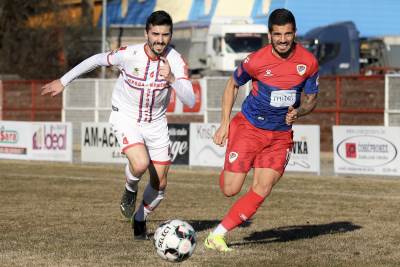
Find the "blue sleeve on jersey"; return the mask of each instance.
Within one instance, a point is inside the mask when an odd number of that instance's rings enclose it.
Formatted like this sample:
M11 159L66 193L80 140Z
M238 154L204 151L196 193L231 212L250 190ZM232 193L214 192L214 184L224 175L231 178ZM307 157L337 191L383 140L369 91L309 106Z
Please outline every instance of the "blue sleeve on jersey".
M318 85L319 81L318 83L319 75L317 71L315 74L311 76L307 79L305 84L304 91L307 94L313 94L318 93L319 89Z
M250 80L251 80L251 76L245 71L243 67L243 63L241 63L236 69L234 72L233 76L235 81L238 86L241 86L245 84Z

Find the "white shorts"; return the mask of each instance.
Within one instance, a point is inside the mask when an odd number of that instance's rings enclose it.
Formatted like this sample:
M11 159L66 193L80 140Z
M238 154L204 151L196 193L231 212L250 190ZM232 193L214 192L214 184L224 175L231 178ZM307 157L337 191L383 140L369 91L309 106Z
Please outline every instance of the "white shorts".
M109 121L121 147L122 153L132 146L144 144L149 154L150 158L153 163L169 165L171 163L170 150L170 142L167 123L166 119L162 119L149 123L138 123L120 112L112 111L110 115Z

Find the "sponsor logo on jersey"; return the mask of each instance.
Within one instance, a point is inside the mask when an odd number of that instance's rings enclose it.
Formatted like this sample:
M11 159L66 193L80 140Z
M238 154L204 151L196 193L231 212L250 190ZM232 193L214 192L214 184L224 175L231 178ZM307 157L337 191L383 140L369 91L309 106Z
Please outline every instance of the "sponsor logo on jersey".
M244 63L248 63L250 59L249 57L246 57L244 61Z
M265 72L264 76L269 77L273 76L272 71L269 69L268 68Z
M296 67L297 71L300 76L303 76L305 73L307 68L306 65L302 64L298 64Z
M229 157L229 162L232 163L238 158L238 153L236 152L230 152Z
M133 70L132 74L133 72L133 76L134 74L135 76L139 75L139 68L135 67Z
M287 107L292 105L295 104L296 100L296 90L276 90L278 91L273 91L271 92L270 101L270 105L274 107Z

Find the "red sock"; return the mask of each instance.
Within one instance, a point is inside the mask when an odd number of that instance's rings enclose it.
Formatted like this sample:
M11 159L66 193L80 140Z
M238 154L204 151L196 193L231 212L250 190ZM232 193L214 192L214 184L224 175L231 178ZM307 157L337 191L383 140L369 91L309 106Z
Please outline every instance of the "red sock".
M221 223L228 231L231 230L239 225L243 222L251 218L256 212L259 207L263 202L264 198L256 193L252 189L248 192L236 201L222 221Z
M224 170L222 170L220 176L219 180L220 188L223 193L224 189Z

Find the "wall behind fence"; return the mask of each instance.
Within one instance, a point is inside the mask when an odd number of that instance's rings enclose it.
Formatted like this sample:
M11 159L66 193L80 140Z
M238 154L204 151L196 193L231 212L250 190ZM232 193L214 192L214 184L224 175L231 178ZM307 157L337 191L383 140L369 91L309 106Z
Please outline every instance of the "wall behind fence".
M2 85L0 88L0 97L1 103L0 108L2 109L0 113L0 120L32 121L61 121L62 98L61 95L54 97L50 97L48 96L44 97L40 95L41 88L47 81L1 81Z

